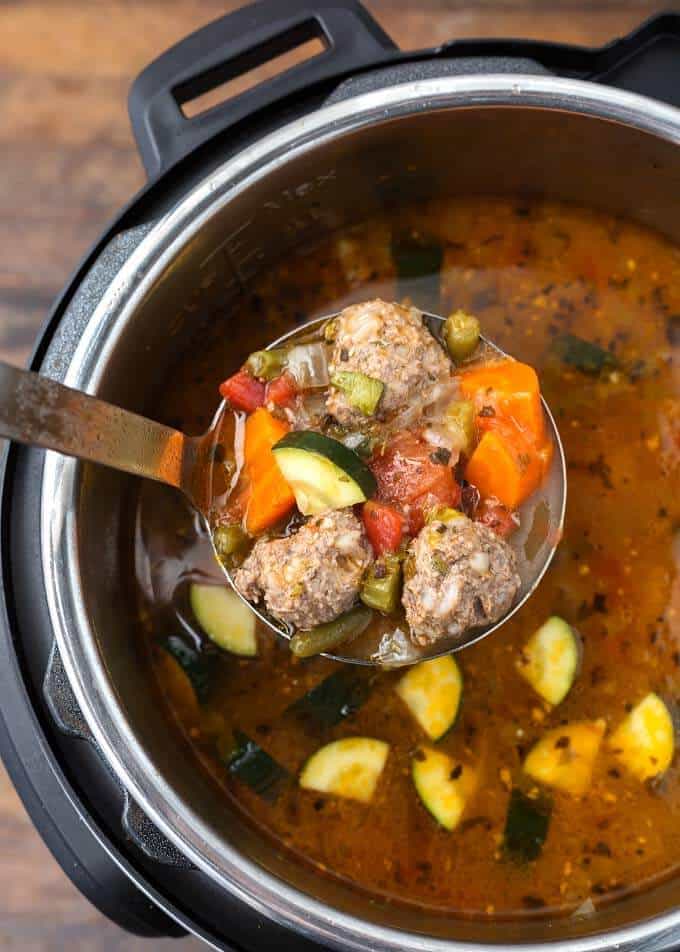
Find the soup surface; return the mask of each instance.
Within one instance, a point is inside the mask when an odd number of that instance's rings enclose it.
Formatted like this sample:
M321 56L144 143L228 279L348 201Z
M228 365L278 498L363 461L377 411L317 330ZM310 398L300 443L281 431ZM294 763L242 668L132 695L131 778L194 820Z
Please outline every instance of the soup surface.
M405 673L346 668L322 658L302 660L292 657L286 642L258 629L256 657L242 658L220 651L201 634L186 594L195 567L216 576L189 514L176 549L169 553L146 513L163 511L156 486L145 487L140 500L137 546L140 600L148 632L148 653L169 708L203 766L250 820L304 861L382 897L452 913L486 916L542 915L616 899L674 871L680 859L680 775L672 744L672 721L680 680L680 249L641 227L573 206L477 199L430 203L361 225L282 263L251 289L228 325L214 322L168 381L164 401L166 421L198 433L207 427L217 403L216 383L235 371L250 353L304 321L377 296L445 313L460 307L478 316L486 336L539 371L542 389L559 425L568 462L569 496L565 534L552 566L536 593L499 633L455 656L464 687L455 724L439 739L428 738L397 686ZM370 803L301 788L297 778L311 755L332 740L369 737L390 745ZM582 648L579 669L563 700L551 704L522 673L529 638L555 614L577 631ZM414 768L434 751L445 754L453 768L441 781L460 801L461 814L448 830L428 812L413 783ZM295 704L324 680L332 689Z

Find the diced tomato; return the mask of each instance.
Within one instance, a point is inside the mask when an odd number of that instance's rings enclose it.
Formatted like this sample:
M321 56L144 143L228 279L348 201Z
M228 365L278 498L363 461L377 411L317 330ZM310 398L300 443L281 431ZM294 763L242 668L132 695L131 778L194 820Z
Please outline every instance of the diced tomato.
M368 463L378 483L378 498L386 502L409 503L426 492L441 479L442 472L448 468L442 464L433 462L431 456L433 450L432 446L416 435L409 433L399 435L386 446L383 451L375 454Z
M433 447L414 433L403 433L397 437L380 453L375 454L369 463L378 485L377 498L407 513L409 533L416 534L422 527L427 510L435 505L457 506L460 500L460 488L455 479L451 468L432 459Z
M490 500L484 500L479 508L475 520L493 530L496 534L502 538L506 538L512 534L519 526L519 522L515 514L511 512L504 506L496 501Z
M241 370L221 384L219 390L223 398L229 402L234 409L250 413L265 404L265 384L251 376L246 371Z
M277 377L268 384L266 388L266 401L271 402L282 407L288 407L292 405L298 392L298 387L295 379L289 372L285 371L278 377Z
M409 532L414 536L423 528L428 511L438 506L444 506L452 508L458 508L461 500L461 490L453 475L453 471L447 467L442 467L445 471L440 480L431 486L428 491L414 500L410 505L408 523Z
M377 557L387 552L395 552L401 543L405 527L405 518L401 513L392 507L380 502L368 501L363 506L363 520L367 535Z

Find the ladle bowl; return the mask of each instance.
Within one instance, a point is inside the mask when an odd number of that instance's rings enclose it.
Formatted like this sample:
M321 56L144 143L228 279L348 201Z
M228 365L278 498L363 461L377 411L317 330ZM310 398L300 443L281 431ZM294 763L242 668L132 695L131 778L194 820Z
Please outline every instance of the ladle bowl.
M371 626L366 634L344 644L324 656L343 662L362 665L401 666L455 652L497 631L518 611L536 589L549 566L561 538L566 508L567 488L566 462L559 432L549 407L542 397L542 405L548 433L554 448L550 469L542 487L522 506L520 527L510 543L516 551L521 585L512 607L502 618L490 625L470 629L461 637L440 640L424 647L414 645L402 628L390 630L389 625L376 634ZM268 345L269 350L304 340L337 315L333 314L315 319L295 328ZM263 608L247 601L261 622L283 638L290 639L295 632L267 613ZM440 341L444 317L423 311L423 319L433 336ZM479 345L496 356L507 359L511 356L483 336ZM232 585L238 591L228 570L224 569Z
M227 407L221 404L207 433L194 438L33 373L0 363L0 436L34 445L160 482L180 490L200 517L198 535L206 535L201 544L213 546L212 554L230 585L236 588L229 570L220 562L212 542L215 457ZM511 541L517 552L521 587L510 610L499 621L484 627L472 628L461 638L440 640L425 647L415 647L401 627L369 626L367 632L328 656L354 665L404 665L456 651L498 630L530 597L546 571L561 537L566 504L566 465L560 436L547 404L543 401L544 415L554 448L550 471L542 487L522 507L520 528ZM335 314L306 323L268 345L268 350L307 337ZM248 601L258 618L276 634L289 639L294 632ZM439 339L444 318L426 312L422 316L432 334ZM481 345L501 357L509 356L483 337Z

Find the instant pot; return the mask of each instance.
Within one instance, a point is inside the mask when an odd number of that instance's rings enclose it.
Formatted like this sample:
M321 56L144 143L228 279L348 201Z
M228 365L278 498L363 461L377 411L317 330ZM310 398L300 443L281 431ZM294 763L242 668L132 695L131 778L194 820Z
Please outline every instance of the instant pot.
M542 195L587 204L636 219L680 241L680 15L657 16L630 36L597 50L521 41L464 41L416 53L402 53L355 0L266 0L212 23L162 55L133 83L129 116L150 181L92 248L58 300L36 346L32 369L136 411L153 414L160 383L178 353L199 335L203 322L230 319L233 303L254 276L290 250L395 204L455 193ZM502 922L449 919L377 901L295 863L238 817L172 731L148 687L122 540L129 531L130 478L32 449L9 446L0 473L0 742L3 759L31 818L67 875L102 912L128 930L151 938L192 933L223 950L416 950L434 952L492 949L621 950L650 952L680 947L678 884L672 879L585 918ZM193 118L185 117L184 103L311 39L322 40L323 53Z

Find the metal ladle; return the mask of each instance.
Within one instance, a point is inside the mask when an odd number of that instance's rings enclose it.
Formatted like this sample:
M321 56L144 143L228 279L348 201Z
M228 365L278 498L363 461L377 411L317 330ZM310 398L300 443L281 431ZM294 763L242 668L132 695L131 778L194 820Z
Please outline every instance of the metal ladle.
M195 438L70 388L35 373L0 363L0 437L50 450L159 482L180 490L201 516L211 540L210 518L215 451L227 406L222 403L206 433ZM498 629L528 599L545 573L560 539L566 503L566 468L560 436L547 404L543 400L544 414L555 447L543 515L537 522L536 511L530 525L524 526L512 542L522 544L521 533L530 532L533 557L520 566L521 586L513 607L501 620L485 628L473 629L454 645L442 640L425 648L415 648L405 637L382 637L379 643L364 635L337 650L330 656L354 664L406 664L458 650ZM335 315L311 321L269 345L270 349L306 336ZM292 633L255 606L250 605L261 621L278 634L290 639ZM444 319L430 313L423 318L436 338ZM497 355L508 357L499 347L484 341ZM231 575L217 559L231 585Z

